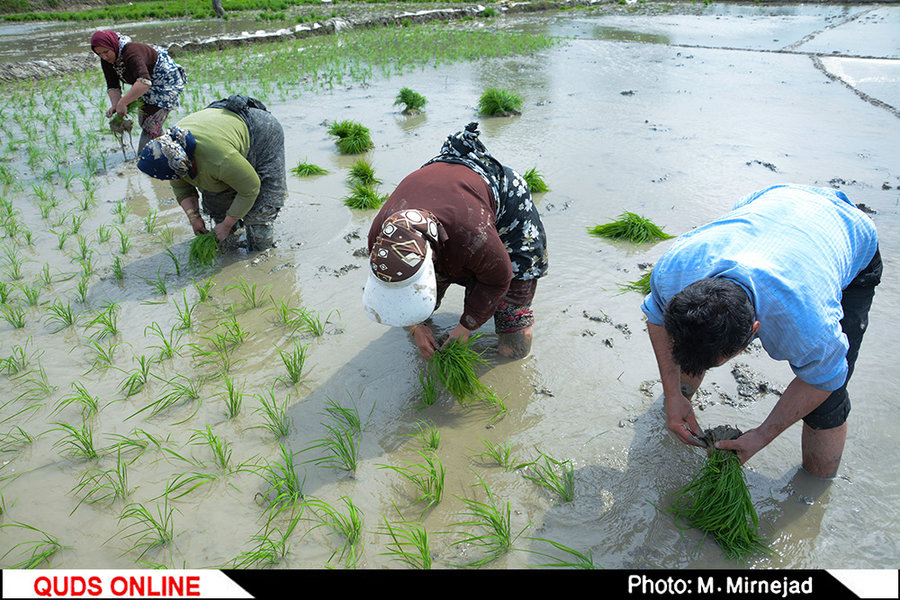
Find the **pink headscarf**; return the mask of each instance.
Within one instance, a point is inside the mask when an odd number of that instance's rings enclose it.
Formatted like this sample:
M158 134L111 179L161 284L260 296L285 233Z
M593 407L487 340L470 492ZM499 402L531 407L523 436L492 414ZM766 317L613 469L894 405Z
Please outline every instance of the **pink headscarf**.
M102 47L112 50L118 58L120 45L119 36L116 32L109 30L105 31L97 31L92 34L90 41L90 45L92 49L95 47Z

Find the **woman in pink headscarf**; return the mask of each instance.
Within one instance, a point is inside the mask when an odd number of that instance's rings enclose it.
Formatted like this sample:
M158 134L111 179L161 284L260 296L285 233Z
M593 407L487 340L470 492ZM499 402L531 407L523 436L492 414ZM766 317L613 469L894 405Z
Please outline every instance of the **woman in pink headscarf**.
M111 106L107 111L107 118L117 113L124 118L130 104L140 98L143 102L138 115L138 122L142 130L139 149L148 141L162 134L164 122L169 112L177 107L186 82L185 70L173 60L163 48L132 41L130 37L111 31L95 31L90 40L91 50L99 56L107 85ZM126 93L122 93L122 81L132 86Z

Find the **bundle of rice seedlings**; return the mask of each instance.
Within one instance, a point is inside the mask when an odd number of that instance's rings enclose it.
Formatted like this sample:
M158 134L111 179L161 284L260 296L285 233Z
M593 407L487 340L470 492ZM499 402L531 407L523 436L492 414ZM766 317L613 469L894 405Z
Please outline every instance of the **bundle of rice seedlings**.
M292 173L301 177L308 177L310 176L328 174L327 170L314 164L303 161L298 163L298 165L292 169Z
M655 240L669 239L673 237L650 220L634 213L626 211L621 214L617 220L588 228L588 233L595 236L619 240L626 240L638 244L644 243Z
M473 343L481 335L472 335L465 341L457 339L452 341L435 353L430 360L430 365L441 384L462 404L466 404L472 400L491 398L493 394L489 388L480 382L476 369L489 363L481 353L473 348Z
M373 187L383 182L375 176L374 169L370 162L363 159L358 159L350 169L347 181L351 184L361 184L366 186Z
M344 198L344 204L351 209L366 210L380 207L386 200L388 196L380 194L370 186L359 183L351 185L351 191L350 195Z
M359 154L375 146L370 137L370 133L369 129L358 123L346 120L330 124L328 129L328 133L337 138L336 143L341 154Z
M536 168L531 168L523 174L523 178L530 188L531 192L536 193L549 191L549 187L545 182L542 174L537 171Z
M480 114L488 116L500 116L521 115L520 109L522 105L522 99L517 95L505 90L495 88L491 88L484 91L479 100L478 107Z
M216 258L218 250L218 240L215 232L208 232L195 236L190 245L189 254L189 265L193 267L207 267L212 265Z
M427 101L425 97L411 89L406 87L405 87L400 90L393 105L404 105L405 107L402 113L407 115L420 113Z
M636 291L644 295L650 294L650 280L652 271L648 271L636 280L628 282L623 284L619 284L620 289L624 291Z
M673 494L673 503L669 510L675 515L676 522L682 521L711 535L730 559L741 559L755 553L766 553L771 552L758 533L759 520L751 499L742 467L735 451L715 449L714 444L717 440L732 439L741 435L740 430L723 426L704 432L703 439L710 450L705 463L689 483Z

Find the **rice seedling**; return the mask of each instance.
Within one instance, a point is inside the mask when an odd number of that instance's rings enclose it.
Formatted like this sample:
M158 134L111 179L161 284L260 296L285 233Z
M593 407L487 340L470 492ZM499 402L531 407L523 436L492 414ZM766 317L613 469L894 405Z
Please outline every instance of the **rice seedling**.
M85 472L71 491L81 498L69 515L74 513L82 504L104 504L110 506L119 500L126 500L135 490L128 485L128 464L122 457L120 448L117 454L116 465L112 468L108 469L92 468Z
M129 207L125 201L120 199L121 200L117 200L113 209L113 213L120 224L124 224L130 211Z
M196 269L209 267L215 262L219 249L218 239L214 232L208 232L202 234L196 235L191 242L189 250L189 255L188 262L189 266Z
M193 312L196 307L196 304L190 304L186 294L186 290L182 290L182 297L183 305L178 304L177 298L173 301L175 306L179 323L178 328L183 331L189 331L192 329L193 321Z
M130 236L127 231L126 231L121 228L116 228L119 238L119 253L122 255L126 255L129 251L131 247L131 243Z
M198 295L200 302L207 302L211 297L212 289L215 285L214 281L210 278L208 278L202 282L194 281L193 283Z
M295 167L291 169L291 172L300 177L308 177L318 175L323 175L328 173L327 170L314 164L303 161L301 161Z
M350 194L344 198L343 203L349 208L357 210L369 210L379 208L387 199L387 194L382 194L367 185L356 183L350 186Z
M168 287L167 274L163 274L160 267L157 271L156 279L152 280L139 276L142 279L159 295L164 296L168 294Z
M422 523L410 521L400 521L390 522L383 516L383 525L379 527L378 533L388 536L391 541L387 546L387 551L379 554L389 556L411 568L425 570L430 569L432 565L432 560L429 537L427 531Z
M313 527L327 526L332 533L341 537L342 545L329 557L329 563L340 551L340 558L346 557L345 565L349 568L355 568L358 559L362 552L363 536L363 516L359 509L348 496L342 496L341 500L347 508L346 514L324 501L313 498L306 499L305 504L319 517L320 523Z
M23 284L19 286L25 300L26 306L38 306L41 291L41 287L37 285L30 286Z
M548 191L550 190L544 179L543 175L540 173L533 167L525 172L522 176L532 193L540 193Z
M159 238L160 243L164 245L169 246L174 242L174 231L168 224L164 224L158 231L157 234Z
M395 100L394 105L404 105L402 113L406 115L415 114L421 112L427 102L426 98L417 92L407 87L403 87L399 92Z
M10 299L12 294L13 288L8 282L0 282L0 304L7 304Z
M435 452L438 448L440 444L440 431L433 425L422 422L418 422L413 425L415 431L409 435L414 438L419 440L424 451L431 452Z
M232 561L232 567L239 569L272 567L281 563L290 551L289 539L303 515L302 506L292 512L284 528L280 528L274 524L274 518L268 518L261 530L252 536L251 540L254 544L252 548L243 552Z
M319 449L324 451L323 456L313 459L312 462L323 467L343 470L349 473L355 472L359 457L359 442L360 428L346 417L353 413L332 413L331 418L332 422L323 424L327 432L326 437L315 440L303 451Z
M0 434L0 453L6 453L17 452L26 446L30 445L35 441L35 437L23 430L20 426L16 425L4 434Z
M128 374L119 387L119 391L124 394L126 398L133 396L142 391L149 380L150 372L152 361L142 354L138 361L138 366Z
M19 542L12 546L0 559L4 559L12 553L20 548L24 550L25 558L17 562L5 566L11 569L35 569L49 563L52 557L65 548L57 538L33 526L18 522L0 525L0 529L9 531L16 529L39 534L39 538L34 540Z
M483 92L478 101L478 110L480 114L487 116L508 116L521 114L522 100L519 96L506 90L495 88L489 88Z
M461 404L465 405L474 399L485 399L491 395L490 389L479 381L476 369L488 364L487 360L483 358L482 353L475 350L473 344L481 336L477 334L465 340L455 339L436 352L429 361L430 366L441 383Z
M413 499L413 503L426 503L422 513L442 501L446 471L440 459L431 452L419 451L418 453L423 459L423 463L406 462L402 465L380 465L379 468L390 470L400 475L413 484L419 495Z
M558 542L542 538L526 537L527 540L549 544L562 553L570 557L569 559L563 559L553 554L530 549L524 551L553 560L554 562L536 565L535 568L556 568L579 569L590 570L602 568L594 562L592 553L589 549L587 554L581 553Z
M348 183L353 184L360 184L369 187L379 185L383 182L375 176L374 168L369 161L362 159L358 159L351 167L348 176Z
M323 319L318 311L315 312L305 307L291 309L290 317L286 323L295 332L316 337L322 336L325 331L325 327L330 321L332 315L336 314L340 318L340 314L336 309L329 312L327 316Z
M298 475L294 460L295 454L288 450L283 443L279 442L280 461L267 461L267 464L258 471L266 484L266 490L262 495L268 504L270 510L276 513L286 508L297 506L303 499L303 488L304 480Z
M479 486L483 488L487 498L485 502L469 498L459 498L466 506L463 516L469 519L453 524L458 527L476 527L476 533L464 534L463 538L454 542L453 545L470 544L483 552L483 556L463 565L469 567L482 567L498 559L513 549L513 545L520 535L531 526L531 522L515 533L512 528L511 508L509 502L501 504L483 480L479 480Z
M114 278L118 281L124 280L124 268L121 261L120 256L115 256L112 263L111 267Z
M143 220L145 231L150 234L153 234L156 229L158 222L158 210L150 208Z
M176 276L180 277L182 273L181 263L177 255L173 252L171 248L167 248L166 253L169 257L173 264L175 271Z
M193 379L184 375L178 374L170 380L165 380L165 389L161 396L128 416L126 420L145 412L149 411L148 417L152 418L177 406L191 402L200 398L200 389L203 383L203 378ZM199 403L195 408L194 412L177 423L183 423L195 414L199 407Z
M520 462L514 453L511 443L507 440L500 443L494 443L488 440L481 440L484 450L476 455L477 457L488 460L490 462L495 463L506 471L515 471L531 465L531 462Z
M100 340L116 336L119 332L118 323L118 303L113 301L106 301L102 307L92 312L85 326L86 329L95 328L96 330L89 336L95 340Z
M76 296L77 300L83 304L87 304L87 299L89 288L90 282L88 277L82 276L77 283L75 288Z
M180 355L182 345L180 341L183 335L174 327L170 330L168 334L164 333L160 325L154 321L151 325L147 326L144 331L146 337L148 330L158 339L158 344L149 346L159 351L156 360L161 362Z
M750 495L743 469L737 456L733 451L716 449L713 445L715 441L739 436L740 432L730 427L704 431L704 440L708 443L706 461L692 480L672 495L672 505L667 511L675 515L676 523L685 523L712 536L729 558L743 559L753 554L771 552L758 532L759 519Z
M100 406L98 397L92 395L88 392L83 383L77 381L72 383L73 392L69 395L63 398L58 402L54 412L59 412L70 406L74 405L80 408L82 420L86 421L99 414Z
M264 423L262 427L266 429L274 435L276 439L281 439L287 436L290 430L291 420L287 414L287 398L280 404L275 398L274 390L270 387L266 394L255 394L256 398L260 401L261 406L255 411L261 413L264 419Z
M65 434L54 445L54 447L60 447L67 451L71 456L88 460L95 460L100 457L100 453L95 447L92 428L87 423L83 424L79 430L73 426L63 423L56 423L57 427L51 431L61 431Z
M305 362L307 358L307 347L300 342L295 340L292 350L286 351L276 348L284 365L287 375L287 381L289 385L295 385L304 377L303 370Z
M420 369L417 375L419 383L419 396L422 407L427 407L433 405L438 396L437 378L435 370L431 364L427 363L424 367Z
M565 502L571 502L574 498L574 491L575 485L573 464L569 460L560 461L540 452L540 458L528 465L528 471L522 476L555 493Z
M652 271L647 271L636 280L628 282L623 284L619 284L619 288L623 291L635 291L644 295L650 294L651 279Z
M230 419L235 418L240 412L243 401L244 394L242 389L242 385L236 382L226 373L223 377L223 390L221 396L224 402L226 416Z
M261 306L270 288L267 286L258 291L256 283L251 284L242 278L238 278L237 282L225 288L226 291L237 291L243 299L243 304L240 306L245 310L249 310Z
M328 134L337 138L335 142L340 153L350 155L362 153L375 146L371 140L369 129L358 123L346 120L330 124L328 128Z
M651 221L651 220L634 213L625 211L616 220L603 224L599 224L588 228L588 233L593 236L616 240L624 240L637 244L641 244L653 241L669 239L673 237Z
M89 342L91 353L92 366L89 372L96 370L106 370L114 366L115 359L115 351L121 343L115 343L109 342L104 346L97 340L91 339Z
M25 327L27 318L24 308L18 303L14 304L7 303L0 306L0 313L2 313L2 318L15 329L21 329Z
M139 503L132 503L126 506L119 518L120 523L124 521L128 523L122 530L125 539L133 540L132 545L123 555L133 551L140 551L137 557L139 561L152 550L170 544L174 541L174 510L168 506L168 498L164 498L163 505L157 504L155 514Z
M25 260L21 255L18 247L11 245L5 245L3 250L6 261L4 269L8 279L15 281L21 280L24 275L22 268L24 264Z

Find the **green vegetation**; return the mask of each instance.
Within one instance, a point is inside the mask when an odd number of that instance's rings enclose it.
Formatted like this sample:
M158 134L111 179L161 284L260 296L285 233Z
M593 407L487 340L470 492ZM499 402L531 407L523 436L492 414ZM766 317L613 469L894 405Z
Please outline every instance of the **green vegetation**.
M300 161L291 171L296 175L302 177L309 177L311 176L327 174L327 170L314 164L304 161Z
M483 92L478 102L478 109L480 114L487 116L508 116L521 114L522 100L519 96L506 90L495 88L489 88Z
M588 233L594 236L617 240L624 240L637 244L641 244L653 241L669 239L673 237L650 220L637 214L626 211L620 215L618 219L604 224L599 224L588 228Z
M532 168L522 174L532 193L539 193L549 191L549 188L544 179L542 174L537 171L536 168Z
M413 114L421 112L427 102L425 97L412 89L405 87L400 90L393 105L404 105L403 114Z
M211 266L214 262L218 252L218 240L215 232L207 232L195 236L191 242L189 256L189 266L197 268L202 268Z
M328 127L328 134L336 138L335 143L338 147L340 153L353 155L362 153L374 147L373 143L370 136L370 130L361 124L353 121L344 120L332 123Z

